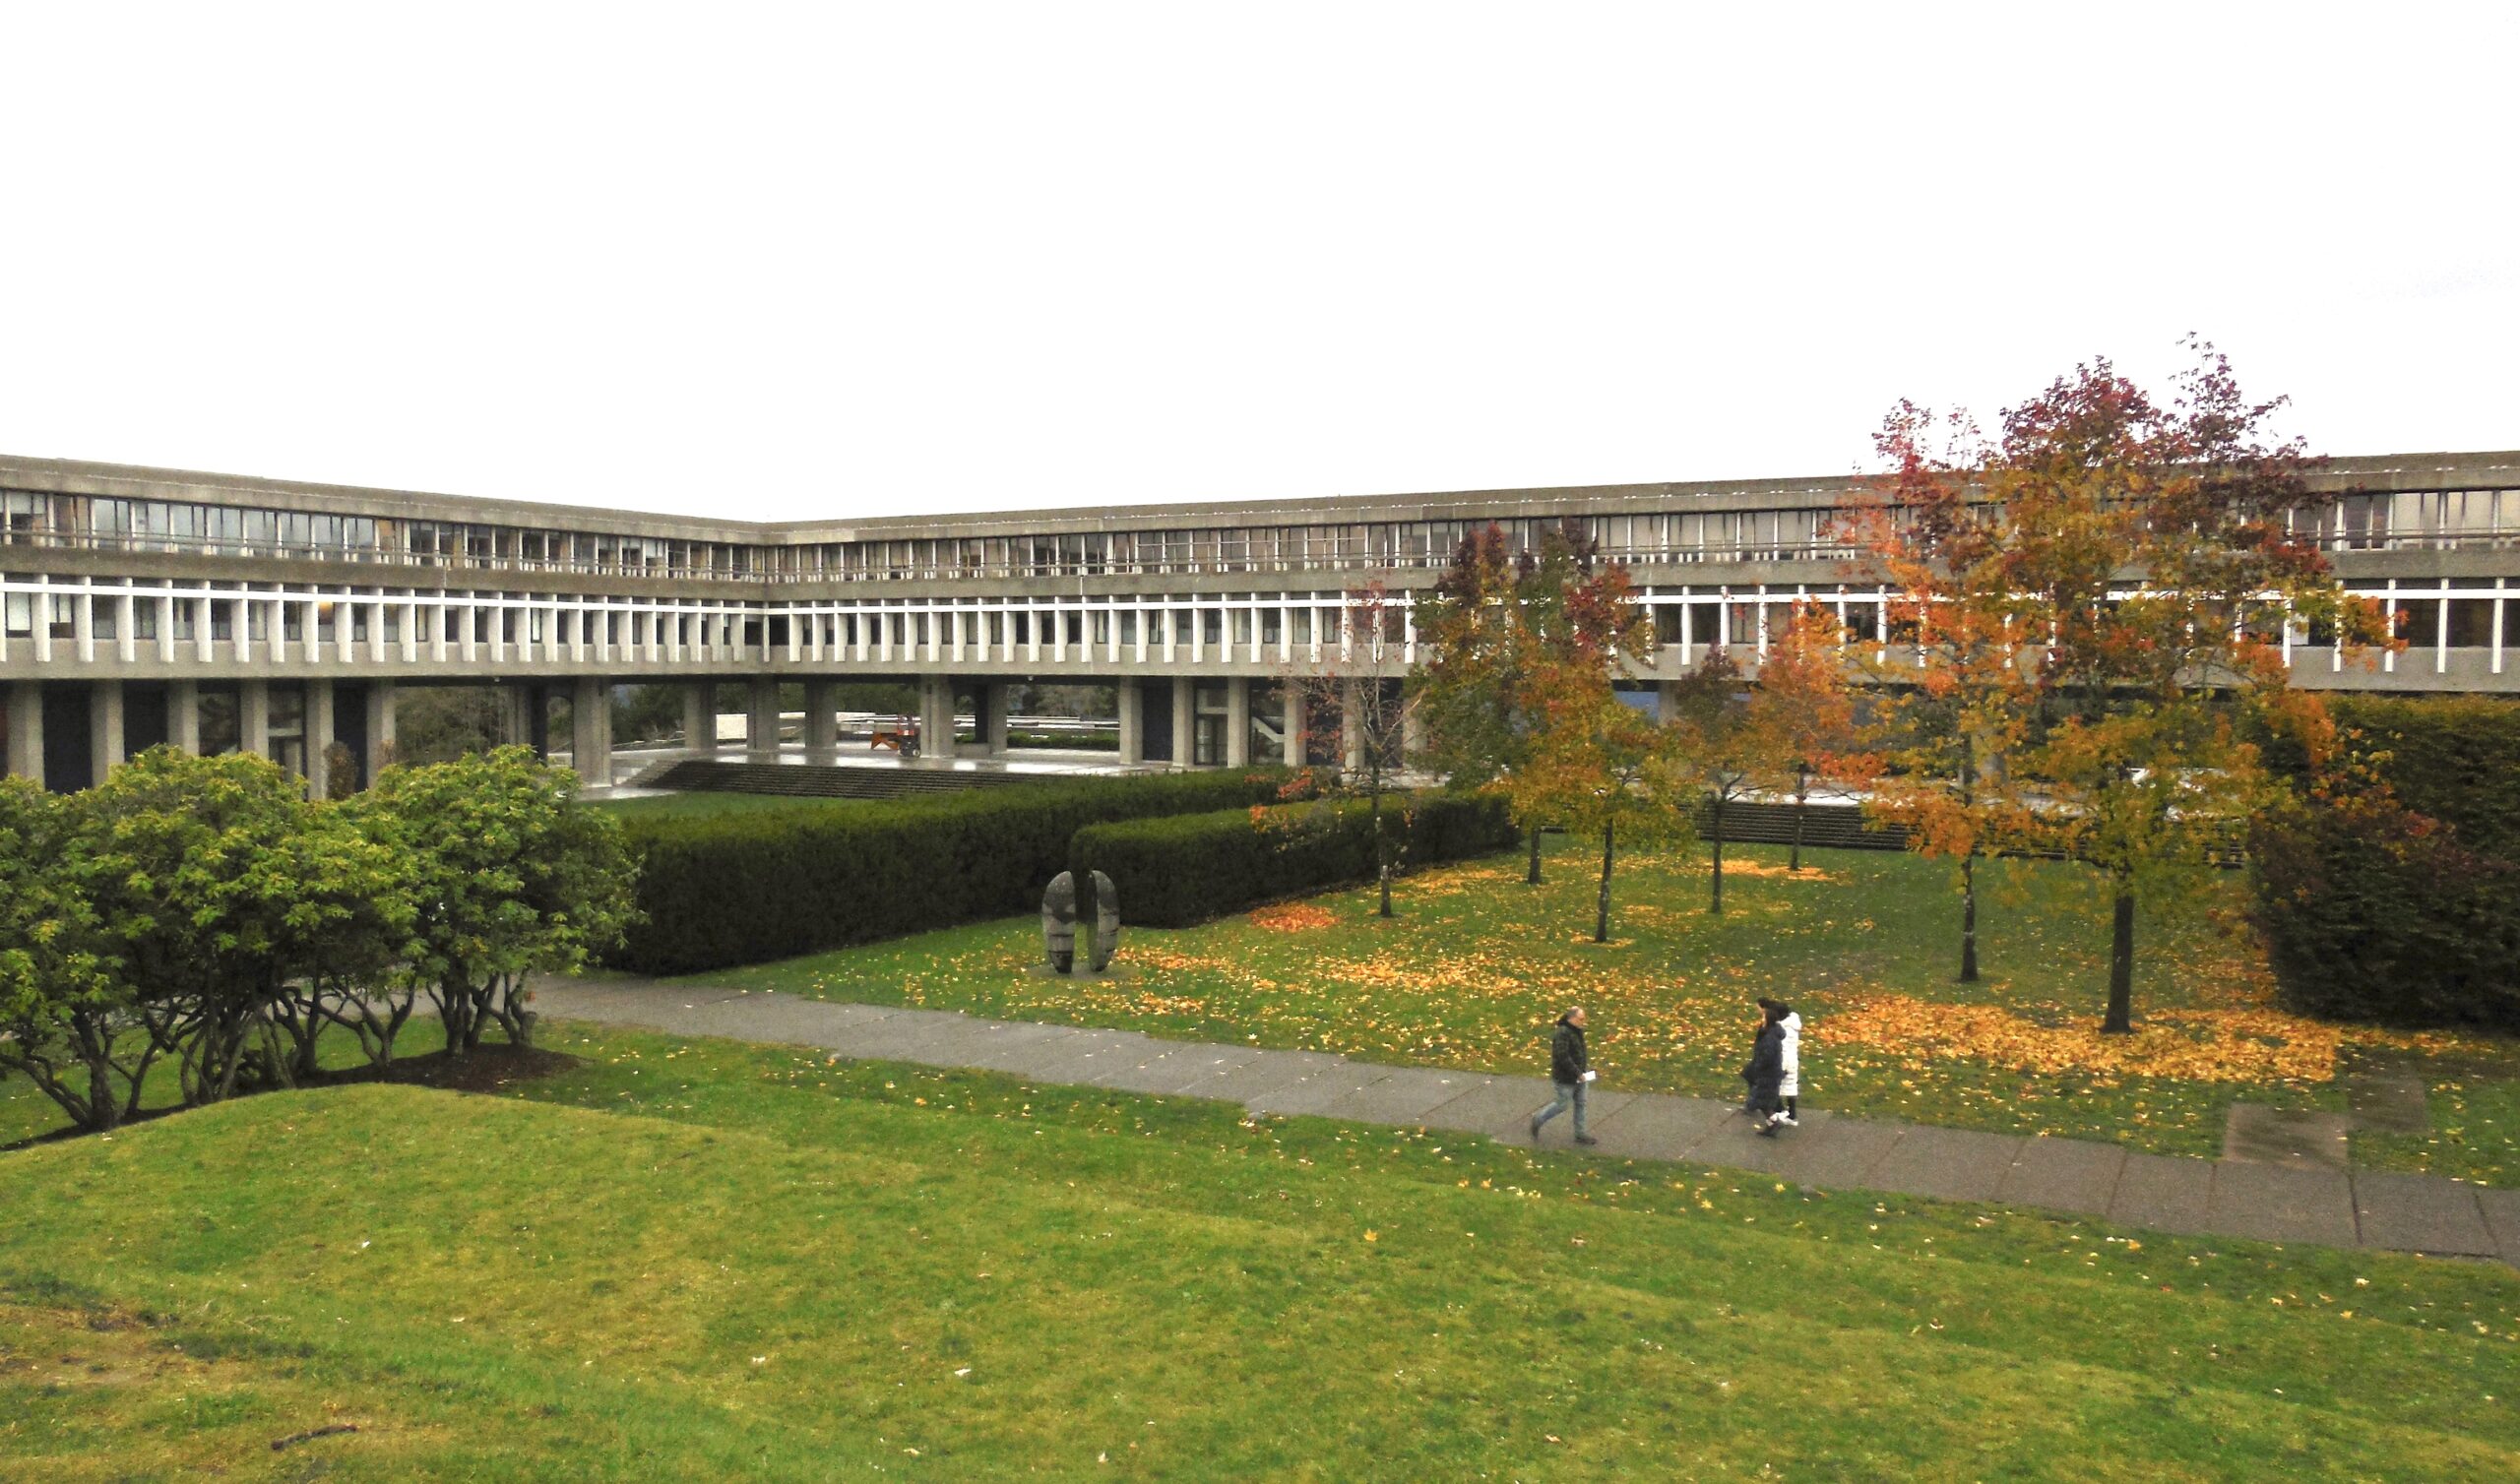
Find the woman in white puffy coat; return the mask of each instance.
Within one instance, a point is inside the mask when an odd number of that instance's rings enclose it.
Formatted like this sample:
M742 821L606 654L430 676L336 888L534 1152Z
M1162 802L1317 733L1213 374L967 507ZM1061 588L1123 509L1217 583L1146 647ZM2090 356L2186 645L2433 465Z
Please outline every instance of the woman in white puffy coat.
M1778 1091L1783 1106L1775 1121L1789 1127L1797 1126L1796 1112L1798 1092L1798 1057L1802 1023L1799 1017L1788 1006L1781 1004L1777 1007L1782 1014L1777 1023L1783 1032L1782 1060L1783 1073Z

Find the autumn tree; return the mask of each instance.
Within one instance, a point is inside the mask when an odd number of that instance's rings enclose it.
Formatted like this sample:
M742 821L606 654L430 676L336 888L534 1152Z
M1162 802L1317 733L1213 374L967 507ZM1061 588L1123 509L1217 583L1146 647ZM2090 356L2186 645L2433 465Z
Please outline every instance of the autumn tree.
M1345 630L1330 661L1319 667L1292 670L1282 681L1305 717L1334 717L1342 739L1341 775L1348 786L1368 798L1381 917L1393 917L1392 883L1397 866L1398 835L1386 818L1387 796L1404 766L1420 697L1407 682L1406 640L1410 598L1377 579L1353 595L1345 610ZM1290 749L1301 744L1298 736L1288 737Z
M2029 839L2065 852L2102 873L2112 908L2110 972L2104 1031L2130 1031L2138 899L2167 906L2273 794L2254 737L2264 729L2294 735L2317 717L2317 698L2289 688L2280 643L2286 624L2332 626L2349 649L2385 638L2376 609L2347 597L2309 532L2326 499L2308 486L2313 464L2298 441L2277 441L2268 428L2282 402L2249 402L2222 356L2193 341L2196 358L2159 402L2103 360L2079 367L2004 414L1997 438L1918 472L1913 491L1930 502L1912 519L1946 527L1915 618L1922 637L1958 625L1990 656L1950 746L1970 750L1999 736L2045 796L2013 816ZM2007 661L2025 672L2032 715L2020 722L2015 696L1992 680ZM1922 415L1904 407L1887 431Z
M1674 765L1684 768L1693 787L1685 803L1706 810L1711 871L1709 911L1712 916L1724 913L1724 845L1729 810L1757 793L1761 770L1769 765L1770 753L1765 740L1752 730L1750 701L1745 678L1727 648L1711 645L1699 662L1670 687L1671 713L1669 720Z
M1800 869L1808 805L1815 787L1836 787L1869 774L1868 760L1859 746L1842 626L1829 609L1808 601L1796 604L1783 631L1771 635L1741 722L1751 781L1765 793L1786 795L1794 801L1789 869Z

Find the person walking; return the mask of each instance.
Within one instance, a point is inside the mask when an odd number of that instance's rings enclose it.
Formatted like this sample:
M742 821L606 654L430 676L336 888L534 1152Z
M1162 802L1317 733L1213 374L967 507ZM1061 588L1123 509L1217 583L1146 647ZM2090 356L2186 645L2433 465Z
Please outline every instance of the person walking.
M1781 1109L1774 1120L1786 1128L1797 1127L1798 1095L1798 1063L1802 1024L1801 1018L1788 1005L1779 1001L1775 1007L1778 1027L1782 1034L1782 1074L1779 1086Z
M1759 1113L1751 1063L1745 1063L1739 1074L1745 1083L1744 1101L1737 1111L1744 1116L1754 1116ZM1754 1024L1754 1042L1752 1057L1755 1062L1757 1037L1763 1032L1774 1018L1773 1012L1778 1002L1763 996L1754 1001L1759 1016Z
M1571 1007L1557 1020L1551 1047L1551 1081L1555 1094L1553 1102L1531 1115L1529 1130L1536 1143L1544 1123L1572 1107L1575 1144L1590 1146L1599 1143L1587 1133L1586 1089L1596 1076L1589 1063L1585 1029L1587 1018L1582 1006Z
M1759 1033L1751 1061L1744 1074L1750 1083L1756 1134L1772 1138L1780 1126L1777 1120L1781 1110L1780 1091L1783 1076L1784 1033L1781 1023L1781 1007L1770 1007L1767 1019Z

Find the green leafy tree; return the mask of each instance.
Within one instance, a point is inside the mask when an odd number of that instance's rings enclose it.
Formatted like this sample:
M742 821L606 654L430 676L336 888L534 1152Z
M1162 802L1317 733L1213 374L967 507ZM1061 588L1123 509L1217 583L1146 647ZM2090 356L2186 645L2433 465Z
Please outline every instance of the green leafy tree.
M531 1044L534 1023L529 983L536 973L578 973L597 952L617 944L635 912L631 893L634 869L612 816L578 803L573 773L537 763L527 749L511 747L431 767L387 769L369 792L368 829L408 856L416 879L417 912L408 972L434 1000L446 1025L448 1052L458 1056L477 1049L485 1027L495 1022L514 1045Z
M130 987L105 950L94 911L67 866L69 801L17 777L0 779L0 1070L22 1074L83 1131L109 1131L139 1111L142 1084L160 1048L145 1031Z
M101 937L133 982L138 1013L160 1049L176 1056L187 1105L218 1101L258 1081L287 1076L289 1061L273 1053L273 1017L291 998L293 985L338 960L346 942L391 938L410 916L404 875L390 848L369 838L342 810L302 799L297 780L267 760L239 753L198 758L163 747L150 749L75 799L64 851L68 871L95 910Z

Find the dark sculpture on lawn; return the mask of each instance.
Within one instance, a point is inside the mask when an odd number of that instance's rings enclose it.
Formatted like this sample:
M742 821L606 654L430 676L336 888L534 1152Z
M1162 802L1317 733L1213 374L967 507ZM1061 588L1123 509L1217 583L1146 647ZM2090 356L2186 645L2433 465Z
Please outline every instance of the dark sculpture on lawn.
M1106 969L1115 955L1121 933L1115 888L1107 875L1098 870L1089 873L1087 888L1093 894L1089 912L1080 910L1076 881L1071 872L1062 872L1049 883L1042 900L1042 929L1046 961L1054 973L1067 976L1076 970L1076 935L1082 917L1086 920L1092 938L1086 972L1099 974Z

